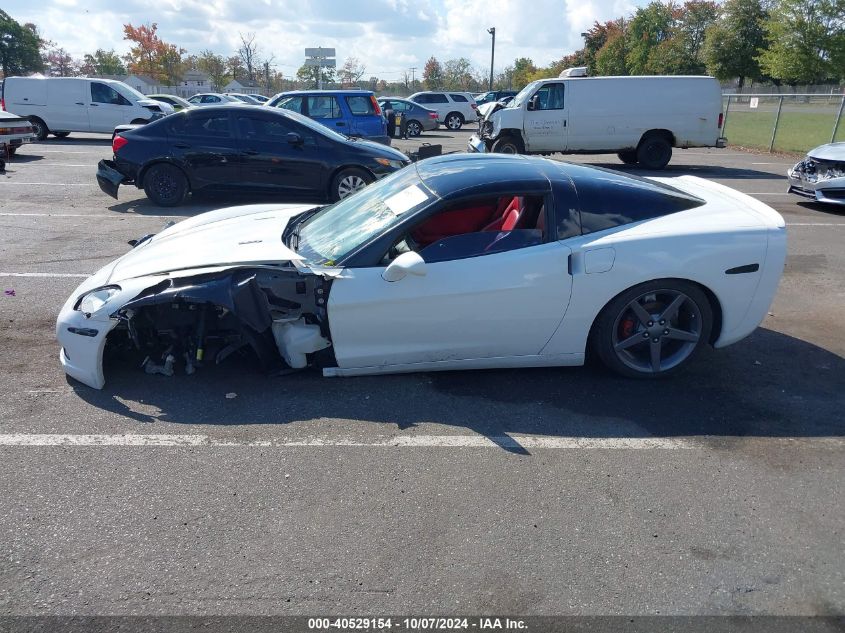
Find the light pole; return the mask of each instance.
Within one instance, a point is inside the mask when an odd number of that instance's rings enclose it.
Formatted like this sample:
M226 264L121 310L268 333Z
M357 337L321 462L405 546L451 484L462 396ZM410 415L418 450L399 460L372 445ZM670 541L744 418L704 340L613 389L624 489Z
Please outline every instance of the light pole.
M493 91L494 65L495 43L495 38L496 28L492 27L487 29L487 32L492 35L491 50L491 60L490 71L489 86L489 90Z

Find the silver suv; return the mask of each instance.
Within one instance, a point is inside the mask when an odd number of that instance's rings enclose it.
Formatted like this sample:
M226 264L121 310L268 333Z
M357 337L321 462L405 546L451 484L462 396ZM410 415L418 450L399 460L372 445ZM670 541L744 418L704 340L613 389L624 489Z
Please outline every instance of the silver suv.
M410 96L409 99L429 109L437 111L438 117L438 122L444 124L449 130L459 130L466 122L474 122L478 121L477 105L471 93L465 92L443 91L426 91L416 93Z

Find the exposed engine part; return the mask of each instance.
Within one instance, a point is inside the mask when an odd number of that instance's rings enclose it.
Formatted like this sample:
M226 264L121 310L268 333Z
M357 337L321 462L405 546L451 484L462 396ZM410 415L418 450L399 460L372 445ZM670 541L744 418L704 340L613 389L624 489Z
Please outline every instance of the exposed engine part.
M174 375L174 371L175 357L171 354L167 354L164 364L160 365L155 363L148 356L144 361L142 365L147 374L161 374L169 377Z
M295 321L274 321L272 327L273 334L280 354L291 368L305 368L308 364L308 355L328 347L332 344L328 339L322 336L319 325L307 324L304 319L300 318Z

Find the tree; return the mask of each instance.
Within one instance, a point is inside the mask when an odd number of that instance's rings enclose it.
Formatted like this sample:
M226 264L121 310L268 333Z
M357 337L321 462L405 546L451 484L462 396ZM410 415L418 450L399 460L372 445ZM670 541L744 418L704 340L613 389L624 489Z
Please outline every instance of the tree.
M242 44L237 50L237 54L246 72L248 80L256 80L256 73L257 69L260 65L258 54L259 48L255 41L255 33L248 33L247 35L239 34Z
M766 17L766 12L761 0L727 0L722 7L722 16L706 30L703 53L708 73L723 81L738 78L738 90L742 90L746 79L758 80L762 74L757 58L766 43L763 23Z
M517 58L514 62L513 69L513 85L515 89L520 90L530 81L532 76L537 70L530 58L526 58Z
M444 79L443 69L439 61L433 56L431 56L426 63L423 72L423 81L424 85L427 90L436 90L442 88Z
M335 77L335 72L334 68L320 68L316 66L309 66L303 65L298 70L296 74L297 80L306 84L310 87L318 88L318 79L322 74L322 81L324 84L333 82Z
M652 74L649 62L653 51L659 44L671 38L674 19L671 6L654 1L645 7L638 8L634 16L628 24L626 35L628 42L626 57L626 65L630 74L635 75Z
M230 57L227 61L227 71L232 78L236 80L245 78L245 70L241 58L237 55Z
M349 57L337 74L342 87L350 87L356 85L366 71L366 67L355 57Z
M473 81L471 62L466 58L461 57L456 59L451 59L446 62L444 66L444 74L445 86L449 89L465 91L469 89Z
M585 39L585 45L583 51L584 62L588 67L588 71L590 75L597 74L596 67L596 58L601 50L609 40L624 32L626 24L624 18L616 20L608 21L602 24L595 22L593 26L586 32Z
M0 8L0 68L4 76L19 75L40 71L44 66L40 51L44 42L38 34L37 28L30 24L22 25L13 19Z
M163 41L157 36L157 23L135 27L130 24L124 25L124 39L136 43L125 57L128 71L135 74L147 75L171 85L176 85L182 73L182 56L186 51Z
M628 75L626 37L622 30L611 35L599 51L595 58L595 74L601 76L621 76Z
M44 58L44 62L46 69L50 76L59 77L66 77L75 76L80 73L80 66L67 52L63 47L49 50Z
M689 59L703 64L703 58L702 52L707 28L714 23L720 13L717 3L706 0L688 0L680 10L680 16L673 34L673 39L678 38L682 39L684 49ZM705 71L703 65L699 72Z
M81 71L86 75L126 75L126 69L120 58L113 50L105 51L102 49L98 49L92 54L85 54L83 60L81 67Z
M778 0L764 26L769 42L769 47L761 52L759 59L761 69L770 76L790 85L820 83L834 79L845 78L845 0Z
M211 85L213 91L221 91L228 82L228 72L226 60L220 55L216 54L212 51L207 49L201 52L197 59L197 69L202 72L208 75Z

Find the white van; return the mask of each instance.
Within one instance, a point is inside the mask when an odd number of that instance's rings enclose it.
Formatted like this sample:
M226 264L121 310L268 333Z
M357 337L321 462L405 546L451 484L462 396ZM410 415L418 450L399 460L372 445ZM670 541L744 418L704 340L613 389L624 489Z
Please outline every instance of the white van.
M44 140L50 132L59 137L67 136L71 132L99 132L111 134L117 125L125 123L143 123L173 112L172 106L149 99L123 82L97 78L9 77L4 80L2 98L5 109L30 120L38 140Z
M638 163L647 169L663 169L671 158L673 147L725 147L726 140L721 136L722 106L720 85L715 78L702 76L583 77L563 72L561 78L540 80L530 83L506 106L494 106L480 122L478 132L469 141L469 151L536 154L565 153L616 153L624 163Z

